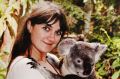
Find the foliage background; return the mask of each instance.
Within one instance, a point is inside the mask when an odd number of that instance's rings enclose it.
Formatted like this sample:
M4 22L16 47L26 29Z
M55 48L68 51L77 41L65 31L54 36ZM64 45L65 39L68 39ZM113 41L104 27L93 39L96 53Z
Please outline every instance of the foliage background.
M120 0L48 0L51 1L56 2L65 9L66 16L68 20L69 28L70 32L69 30L68 36L72 36L73 35L78 38L80 34L85 36L81 38L85 41L92 42L98 42L109 45L108 46L108 48L104 55L102 56L100 60L96 65L96 72L98 79L119 79L120 77ZM23 17L28 12L29 12L33 4L36 3L42 0L0 0L0 79L5 79L6 69L9 61L9 57L17 32L19 19Z

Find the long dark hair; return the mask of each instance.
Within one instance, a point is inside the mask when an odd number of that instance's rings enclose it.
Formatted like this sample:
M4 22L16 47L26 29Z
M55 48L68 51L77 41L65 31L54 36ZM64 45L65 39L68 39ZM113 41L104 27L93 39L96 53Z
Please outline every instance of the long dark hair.
M30 21L31 21L31 25L34 26L36 24L46 23L47 24L52 21L55 21L52 23L55 23L58 19L60 22L60 30L62 31L62 35L61 36L62 38L67 30L67 24L66 20L65 15L62 9L56 5L50 2L46 1L46 2L39 3L34 6L31 13L30 14L26 14L28 15L23 19L22 20L19 24L19 27L23 29L17 29L19 30L18 32L18 36L17 34L16 40L13 47L11 55L11 59L8 67L8 70L11 63L16 57L21 55L25 55L26 50L28 49L28 56L27 54L28 58L30 55L29 51L31 43L31 39L30 34L27 28L27 22Z

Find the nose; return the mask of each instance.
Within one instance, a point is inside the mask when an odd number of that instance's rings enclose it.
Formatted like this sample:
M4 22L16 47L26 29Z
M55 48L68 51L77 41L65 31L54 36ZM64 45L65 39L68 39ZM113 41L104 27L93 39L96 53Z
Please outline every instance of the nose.
M92 67L90 63L84 63L84 70L83 74L86 75L90 75L90 74L92 71Z
M48 38L50 42L55 42L55 34L54 33L50 33Z

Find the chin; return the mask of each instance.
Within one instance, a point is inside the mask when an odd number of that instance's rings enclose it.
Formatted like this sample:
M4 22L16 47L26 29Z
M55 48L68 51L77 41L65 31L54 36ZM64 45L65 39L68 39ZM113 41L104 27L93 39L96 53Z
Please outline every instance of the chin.
M47 47L45 47L41 46L40 48L39 46L39 52L41 52L46 53L51 51L51 48Z
M42 52L47 53L48 53L52 50L45 50Z

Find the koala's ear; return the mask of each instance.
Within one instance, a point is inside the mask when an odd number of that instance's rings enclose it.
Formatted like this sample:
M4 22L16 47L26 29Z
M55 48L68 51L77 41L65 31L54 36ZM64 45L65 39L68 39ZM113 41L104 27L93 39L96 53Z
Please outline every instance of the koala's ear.
M107 49L107 45L98 43L91 43L91 46L94 48L95 52L95 63L97 63L100 58L100 57Z
M60 56L64 56L64 55L68 54L70 49L76 42L74 39L68 38L63 40L58 44L58 48L56 49L58 49L58 53Z

